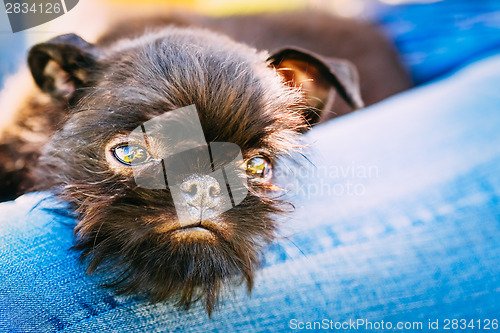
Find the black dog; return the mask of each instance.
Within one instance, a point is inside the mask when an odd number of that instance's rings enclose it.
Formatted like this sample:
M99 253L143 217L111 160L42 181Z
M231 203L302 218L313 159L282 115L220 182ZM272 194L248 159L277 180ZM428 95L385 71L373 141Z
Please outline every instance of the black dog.
M306 50L288 47L270 54L233 41L221 34L199 29L168 26L124 35L122 30L113 31L93 46L74 34L60 36L31 48L28 60L32 75L39 89L28 95L0 138L0 154L6 162L0 171L0 180L6 193L22 192L31 186L39 190L53 190L61 199L72 203L80 218L75 230L77 238L75 247L88 264L88 273L101 269L111 275L110 285L118 292L144 294L154 302L176 297L179 305L186 306L199 299L204 299L207 311L212 311L224 282L241 275L250 290L261 247L276 237L276 215L287 211L286 203L275 198L277 189L273 184L272 169L277 158L299 148L298 137L320 118L321 112L331 104L334 90L355 109L362 106L356 69L349 61L323 57ZM156 118L187 106L194 106L198 112L194 123L201 125L203 142L183 159L166 158L170 150L179 148L165 143L164 138L134 136L133 131ZM212 146L215 142L227 142L237 148L228 160L234 161L240 148L242 162L234 168L233 175L245 193L236 203L234 191L231 197L232 209L222 209L219 204L222 193L231 192L227 182L209 175L227 164L224 156L219 156ZM189 207L200 213L200 217L187 223L181 220L168 172L171 167L177 168L176 181ZM182 138L184 128L192 128L191 120L174 117L167 132L158 121L156 130L167 135L177 128ZM137 183L138 178L165 179L163 186L144 187ZM201 157L207 150L211 154L209 160ZM188 146L189 134L182 143Z

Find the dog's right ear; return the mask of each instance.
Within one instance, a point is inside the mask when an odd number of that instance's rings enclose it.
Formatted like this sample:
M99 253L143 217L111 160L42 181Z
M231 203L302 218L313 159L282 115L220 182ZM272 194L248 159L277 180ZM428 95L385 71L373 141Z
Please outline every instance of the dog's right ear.
M271 65L283 76L286 83L291 86L300 88L306 98L307 104L311 110L303 115L311 125L319 122L321 114L327 107L328 104L333 102L335 92L339 95L354 109L358 109L364 106L361 96L358 72L354 64L347 60L325 57L307 50L295 47L286 47L273 53L268 59Z
M38 44L32 47L28 55L28 63L33 77L37 85L45 92L49 94L56 99L69 100L73 97L75 90L85 85L88 81L88 75L90 70L96 66L97 62L98 50L94 45L90 44L75 34L66 34L54 38L44 43Z

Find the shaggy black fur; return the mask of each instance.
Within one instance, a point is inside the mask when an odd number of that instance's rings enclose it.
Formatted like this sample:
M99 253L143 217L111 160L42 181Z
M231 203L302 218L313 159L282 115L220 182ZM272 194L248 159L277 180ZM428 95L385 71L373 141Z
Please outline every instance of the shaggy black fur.
M241 275L251 288L261 246L273 238L276 226L272 215L282 212L281 202L269 199L269 192L260 183L252 185L250 193L242 203L210 223L217 236L215 242L178 237L175 228L177 217L169 190L150 190L137 187L132 177L112 171L105 159L105 145L118 134L126 134L149 119L170 110L193 104L197 107L207 142L218 141L235 143L240 146L246 159L258 153L273 159L295 147L297 134L305 124L300 114L302 107L299 94L281 83L280 78L268 66L264 55L219 36L202 31L168 29L136 40L126 41L106 51L89 72L88 83L78 91L79 96L64 127L54 135L42 154L36 183L39 189L54 189L61 198L74 204L81 218L76 228L77 240L75 247L88 262L88 273L102 265L117 278L109 283L121 293L145 293L155 302L178 296L178 305L186 306L204 296L207 312L212 310L223 282L231 276Z
M110 142L128 134L143 123L166 112L195 104L207 142L229 142L240 146L244 160L257 155L266 157L271 163L299 147L298 136L309 127L308 115L321 111L311 107L310 100L316 105L328 105L327 100L315 101L331 95L330 88L335 88L350 104L360 106L360 99L356 73L352 65L344 61L316 59L314 54L292 49L279 52L279 58L235 42L222 35L200 29L167 27L132 38L121 37L101 45L91 45L75 35L65 35L32 47L28 60L33 77L38 86L52 100L40 102L44 109L59 115L50 130L41 129L42 136L51 137L44 146L37 166L25 172L39 190L52 190L63 200L71 203L78 215L75 249L80 252L89 273L99 271L108 275L108 286L121 293L146 295L152 302L175 298L179 306L187 307L195 301L203 299L209 315L217 303L221 289L234 277L241 277L250 291L262 247L274 238L277 227L275 217L291 207L276 197L278 192L271 179L257 181L248 175L248 195L239 205L215 218L199 223L210 232L211 237L195 237L192 231L180 228L170 189L154 190L138 187L126 166L114 167L108 159ZM139 171L147 176L155 173L154 162L150 162ZM194 161L184 167L186 177L199 171ZM151 155L164 148L157 145ZM40 149L44 140L40 140L36 149ZM31 137L27 136L21 142L28 142ZM43 94L37 89L35 96Z

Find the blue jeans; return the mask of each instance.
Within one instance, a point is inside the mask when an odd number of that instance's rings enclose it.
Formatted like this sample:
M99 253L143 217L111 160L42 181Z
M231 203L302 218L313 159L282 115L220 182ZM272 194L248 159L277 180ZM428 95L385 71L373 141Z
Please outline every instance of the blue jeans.
M227 293L221 306L210 320L200 304L187 311L177 309L170 303L150 304L135 296L117 296L99 287L100 276L87 276L75 253L68 250L74 242L72 230L75 221L54 211L63 206L47 193L34 193L0 205L0 332L234 332L238 331L267 332L293 331L312 326L317 332L327 327L344 331L372 331L389 324L398 331L413 324L413 331L429 331L429 324L437 325L440 330L474 320L475 329L493 324L500 316L500 96L500 54L473 63L447 78L399 95L372 107L316 127L306 136L314 145L309 153L314 165L285 163L278 175L297 206L295 214L284 220L280 238L268 248L251 296L241 287ZM296 174L298 180L292 183L290 173Z
M442 0L429 4L421 3L381 7L373 19L381 24L395 44L403 61L409 69L415 83L420 84L436 78L461 66L464 62L489 52L500 50L500 0Z

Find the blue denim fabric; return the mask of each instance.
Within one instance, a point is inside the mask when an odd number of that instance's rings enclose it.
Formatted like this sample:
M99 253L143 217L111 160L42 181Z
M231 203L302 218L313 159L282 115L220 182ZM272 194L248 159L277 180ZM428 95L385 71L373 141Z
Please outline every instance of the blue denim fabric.
M419 84L426 82L459 67L474 58L496 50L500 50L500 0L445 0L429 4L413 4L383 7L376 16L375 20L381 24L394 42L404 63L408 66L415 82Z
M242 287L228 292L222 305L209 320L199 304L187 311L176 309L171 303L149 304L136 297L117 297L98 286L99 276L86 276L74 253L68 250L73 242L73 219L56 212L63 206L46 193L29 194L0 206L0 332L289 332L301 322L328 320L346 322L362 319L375 322L422 322L424 328L405 331L428 331L428 321L438 321L442 332L445 319L500 319L500 94L500 55L495 55L470 65L446 79L406 92L377 105L317 127L307 135L313 146L309 157L314 163L301 166L291 163L275 171L297 206L296 213L283 221L281 236L266 252L264 266L258 273L255 287L250 297ZM357 190L349 194L347 182L355 185ZM297 174L299 180L291 183L289 173ZM376 331L360 327L357 331Z

